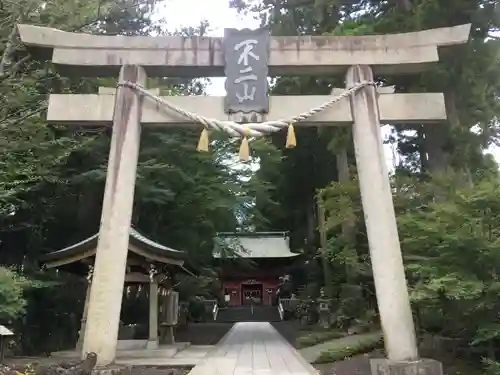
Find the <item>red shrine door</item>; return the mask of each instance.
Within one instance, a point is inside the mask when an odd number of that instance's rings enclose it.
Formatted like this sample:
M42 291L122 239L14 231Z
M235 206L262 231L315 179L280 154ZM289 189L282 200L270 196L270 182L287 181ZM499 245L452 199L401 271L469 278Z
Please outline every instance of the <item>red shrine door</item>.
M275 304L276 300L276 291L278 283L277 278L259 278L257 279L244 279L228 281L223 281L223 287L224 299L228 306L243 306L258 305L271 306Z
M247 282L241 284L241 304L246 306L249 305L263 305L263 287L262 283L254 282Z

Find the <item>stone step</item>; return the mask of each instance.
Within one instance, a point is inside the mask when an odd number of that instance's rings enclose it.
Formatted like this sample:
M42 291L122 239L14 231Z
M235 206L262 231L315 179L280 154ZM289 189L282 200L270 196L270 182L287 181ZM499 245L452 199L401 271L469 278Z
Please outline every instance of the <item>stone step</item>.
M253 309L248 306L243 307L231 307L220 309L217 318L217 322L229 323L242 322L276 322L281 320L279 314L278 310L276 306L254 306Z

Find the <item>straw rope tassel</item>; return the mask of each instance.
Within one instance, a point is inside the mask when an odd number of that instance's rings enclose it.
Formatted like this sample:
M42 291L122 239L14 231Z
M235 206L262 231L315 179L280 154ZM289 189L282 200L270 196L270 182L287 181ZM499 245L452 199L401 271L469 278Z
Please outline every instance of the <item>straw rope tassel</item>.
M287 130L286 147L287 148L292 148L296 147L296 137L294 129L293 123L290 123Z
M208 131L205 127L201 132L198 144L197 149L199 152L208 152L209 150L209 136Z
M250 153L249 142L247 136L245 135L242 139L239 151L239 156L240 160L245 162L250 160Z

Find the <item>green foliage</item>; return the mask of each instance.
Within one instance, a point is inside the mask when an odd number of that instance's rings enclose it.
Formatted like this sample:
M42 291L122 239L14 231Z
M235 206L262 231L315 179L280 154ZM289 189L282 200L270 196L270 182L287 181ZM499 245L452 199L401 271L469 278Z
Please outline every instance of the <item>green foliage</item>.
M330 349L322 352L321 353L315 362L316 364L325 363L331 363L337 361L346 360L353 356L372 352L376 349L380 349L383 348L383 342L380 337L372 336L374 337L368 336L370 337L364 337L355 343L348 346L340 346L334 349Z
M405 175L395 177L393 188L399 232L412 304L417 321L420 330L438 334L446 337L459 338L462 345L473 344L481 353L486 353L489 346L498 340L500 331L496 320L500 306L497 300L499 285L500 243L498 229L500 225L500 180L485 178L472 187L456 185L456 175L441 176L427 181ZM324 192L331 217L342 217L342 210L360 212L359 192L353 188L335 183ZM350 258L332 242L330 249L331 259L334 265L346 265ZM342 224L342 220L331 219L329 228L334 231ZM350 205L336 204L339 195L350 198ZM363 263L366 268L358 269L360 275L370 271L367 257ZM363 216L357 216L359 222Z
M443 324L439 330L441 334L453 337L461 337L466 341L476 337L475 343L479 345L478 335L494 322L499 306L495 296L500 286L497 279L500 249L498 230L500 219L500 196L498 192L499 183L498 179L481 181L472 188L456 188L444 179L440 182L436 179L431 183L414 183L414 181L405 181L400 184L395 196L402 247L406 263L412 301L420 313L420 321L421 327L432 331ZM438 316L438 311L446 317L446 326L443 318ZM439 201L432 198L436 192L440 197ZM468 323L463 319L466 315Z
M296 348L304 348L312 346L331 340L339 338L345 335L341 332L332 330L332 331L311 332L301 336L296 339Z
M490 359L486 359L483 361L485 369L484 373L487 375L499 375L500 373L500 362L495 361Z
M34 287L41 287L40 283L29 280L14 270L4 267L0 267L0 321L6 322L22 315L25 311L27 301L24 297L24 293L26 289Z
M221 287L220 282L217 277L218 276L214 269L207 267L200 269L198 276L196 278L186 275L178 275L177 279L178 283L177 290L184 301L191 301L195 297L201 297L207 299L217 299L221 291Z

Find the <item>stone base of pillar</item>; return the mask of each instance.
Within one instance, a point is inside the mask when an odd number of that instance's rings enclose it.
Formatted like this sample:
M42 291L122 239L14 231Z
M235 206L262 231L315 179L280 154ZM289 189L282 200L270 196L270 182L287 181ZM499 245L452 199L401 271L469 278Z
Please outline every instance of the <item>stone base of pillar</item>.
M148 340L146 345L146 349L150 350L153 349L158 349L159 347L159 345L158 340Z
M387 359L370 359L371 375L443 375L443 368L441 362L431 359L421 359L414 361L410 361L398 362Z
M161 338L162 336L162 341L164 344L171 345L175 344L174 327L172 326L163 326L162 329L162 333Z

